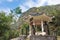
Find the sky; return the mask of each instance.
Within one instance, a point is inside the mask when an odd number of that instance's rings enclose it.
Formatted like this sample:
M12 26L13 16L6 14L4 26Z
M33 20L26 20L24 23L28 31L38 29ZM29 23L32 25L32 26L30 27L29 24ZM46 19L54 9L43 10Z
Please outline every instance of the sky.
M5 12L10 12L10 9L14 9L14 8L19 7L23 10L21 11L24 12L28 10L29 8L36 7L44 6L49 5L53 5L60 4L60 0L0 0L0 12L1 10Z

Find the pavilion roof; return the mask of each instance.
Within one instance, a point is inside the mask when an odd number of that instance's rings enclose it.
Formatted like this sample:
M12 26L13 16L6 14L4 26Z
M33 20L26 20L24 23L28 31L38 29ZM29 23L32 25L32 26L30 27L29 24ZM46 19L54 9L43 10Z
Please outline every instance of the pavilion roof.
M52 18L44 14L37 16L31 16L33 17L33 21L37 22L40 21L48 21L46 22L53 21L50 19Z
M34 18L33 19L32 21L37 25L40 25L41 23L41 21L45 21L50 22L52 21L52 18L44 13L38 15L38 12L37 14L33 14L29 15L27 20L24 20L29 23L30 23L30 18Z

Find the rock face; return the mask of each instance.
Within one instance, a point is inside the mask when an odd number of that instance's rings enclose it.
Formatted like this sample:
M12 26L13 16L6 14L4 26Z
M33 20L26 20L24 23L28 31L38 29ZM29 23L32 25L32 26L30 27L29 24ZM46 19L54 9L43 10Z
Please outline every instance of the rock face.
M30 39L31 40L56 40L58 39L54 36L41 36L33 35L35 36L31 36Z

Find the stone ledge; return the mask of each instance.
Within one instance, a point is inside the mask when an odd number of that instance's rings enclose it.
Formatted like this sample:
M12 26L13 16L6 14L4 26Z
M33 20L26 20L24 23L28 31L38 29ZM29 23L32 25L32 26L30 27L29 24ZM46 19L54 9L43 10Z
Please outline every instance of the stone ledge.
M42 35L39 36L35 35L33 36L34 35L30 36L30 40L57 40L57 37L55 36L49 36L51 35L45 36L40 36Z

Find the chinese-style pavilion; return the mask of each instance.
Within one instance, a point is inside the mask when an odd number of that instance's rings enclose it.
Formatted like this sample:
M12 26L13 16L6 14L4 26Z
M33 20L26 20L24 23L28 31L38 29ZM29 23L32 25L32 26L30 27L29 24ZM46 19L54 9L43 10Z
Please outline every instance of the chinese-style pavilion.
M49 27L48 26L44 26L48 24L48 22L52 21L51 18L52 17L47 16L43 11L42 13L38 13L30 14L29 16L29 20L30 24L29 22L30 28L30 33L29 31L30 35L35 35L36 31L34 28L35 27L36 29L37 26L41 27L41 31L40 34L43 35L49 35Z

